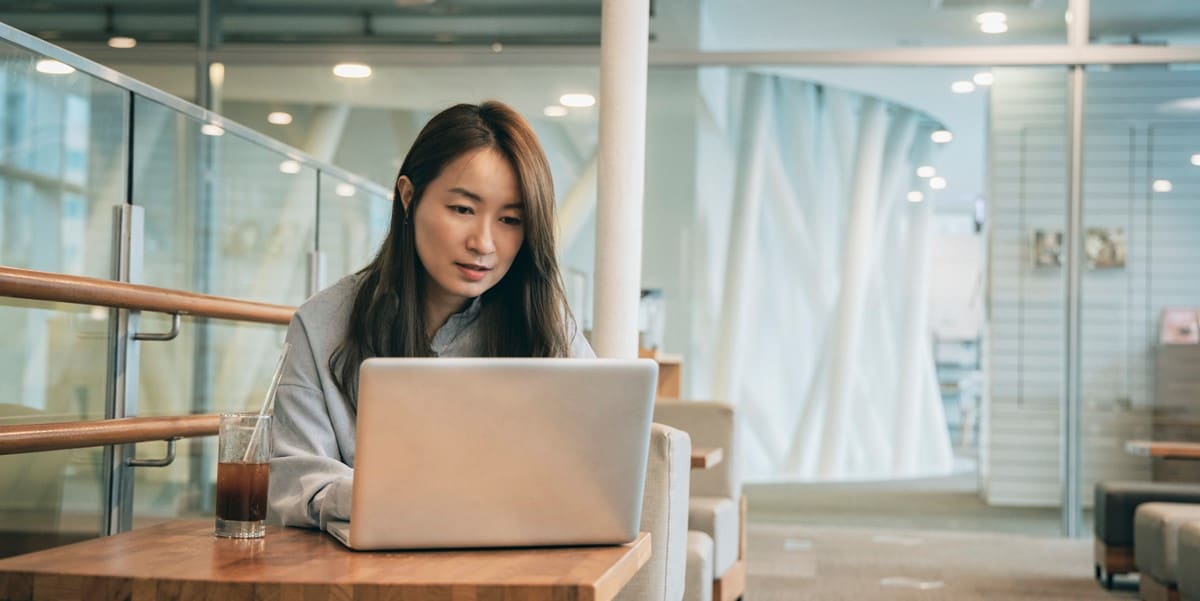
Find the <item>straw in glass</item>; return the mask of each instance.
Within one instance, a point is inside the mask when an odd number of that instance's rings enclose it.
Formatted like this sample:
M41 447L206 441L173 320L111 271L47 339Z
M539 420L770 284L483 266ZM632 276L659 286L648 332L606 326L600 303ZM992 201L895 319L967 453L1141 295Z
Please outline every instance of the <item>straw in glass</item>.
M262 406L260 411L259 416L268 416L273 414L274 402L277 389L281 376L285 360L290 350L290 343L284 342L278 362L274 372ZM243 463L249 462L254 447L261 435L261 426L264 420L260 419L256 423L245 451L243 459Z

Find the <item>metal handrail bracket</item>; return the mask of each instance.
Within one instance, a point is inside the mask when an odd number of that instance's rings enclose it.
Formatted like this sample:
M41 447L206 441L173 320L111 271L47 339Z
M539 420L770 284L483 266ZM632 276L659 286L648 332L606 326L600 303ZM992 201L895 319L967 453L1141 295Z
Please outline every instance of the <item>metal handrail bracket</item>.
M164 457L156 459L145 459L134 457L130 457L126 459L126 465L130 467L166 467L172 464L176 456L176 442L181 437L174 437L164 441L167 443L166 453Z
M181 315L178 313L172 313L172 324L170 330L164 333L143 333L141 332L133 334L133 339L140 341L169 341L175 339L180 332L181 326Z

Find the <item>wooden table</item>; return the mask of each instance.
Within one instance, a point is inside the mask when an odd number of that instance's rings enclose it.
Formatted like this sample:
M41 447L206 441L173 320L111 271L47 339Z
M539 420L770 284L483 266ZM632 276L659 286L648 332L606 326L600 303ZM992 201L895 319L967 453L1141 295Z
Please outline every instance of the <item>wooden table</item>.
M0 599L130 599L135 601L161 599L305 599L396 599L407 601L527 600L532 601L610 601L651 556L650 534L642 533L635 542L621 546L456 551L384 552L352 552L322 532L269 526L266 538L255 540L218 539L212 535L212 520L178 520L114 535L0 560Z
M693 448L691 454L691 468L707 469L720 463L723 459L723 450L720 448L706 448L701 447L697 448Z
M1177 459L1193 459L1200 460L1200 443L1138 440L1126 441L1125 449L1128 453L1141 456Z

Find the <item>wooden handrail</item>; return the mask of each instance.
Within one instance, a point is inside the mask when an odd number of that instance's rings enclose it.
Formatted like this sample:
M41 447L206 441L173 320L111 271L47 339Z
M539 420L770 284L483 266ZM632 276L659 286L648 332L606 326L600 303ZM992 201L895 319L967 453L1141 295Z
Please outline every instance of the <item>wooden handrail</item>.
M255 302L101 279L0 266L0 296L35 300L104 306L125 309L284 325L288 324L295 310L293 307Z
M0 426L0 455L82 448L101 446L214 435L218 434L220 417L216 414L163 417L141 417L87 421L10 425Z

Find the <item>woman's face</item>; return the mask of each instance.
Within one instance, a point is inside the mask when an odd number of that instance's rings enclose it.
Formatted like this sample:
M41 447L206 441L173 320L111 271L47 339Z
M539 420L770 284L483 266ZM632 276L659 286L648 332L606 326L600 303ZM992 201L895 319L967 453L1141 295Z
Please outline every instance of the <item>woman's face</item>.
M418 256L428 275L426 287L430 302L441 305L462 304L494 287L509 270L524 240L524 215L515 171L505 157L494 149L486 148L465 153L448 164L437 177L427 185L415 214L409 213L413 223ZM413 188L406 176L400 180L401 196L406 212L411 205Z

